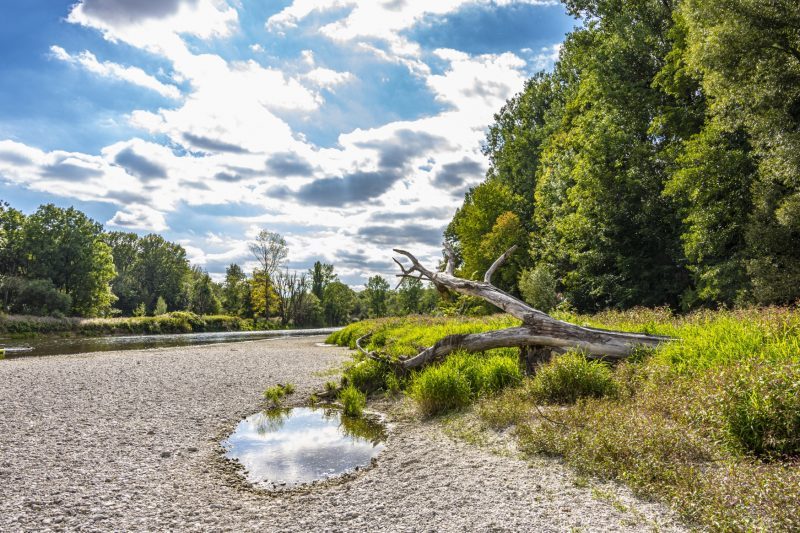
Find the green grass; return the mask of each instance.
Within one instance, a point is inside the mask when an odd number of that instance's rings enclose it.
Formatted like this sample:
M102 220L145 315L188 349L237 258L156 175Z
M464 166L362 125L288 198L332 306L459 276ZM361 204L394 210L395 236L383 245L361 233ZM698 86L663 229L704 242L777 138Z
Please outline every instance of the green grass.
M90 336L96 336L120 334L149 334L252 330L253 326L252 320L222 315L211 315L201 316L187 312L173 312L168 314L152 317L104 318L83 319L70 317L64 318L42 317L15 315L0 315L0 333L12 335L64 334Z
M295 391L295 386L291 383L284 384L278 384L268 388L264 391L263 395L266 400L270 401L272 409L279 407L283 399L287 395L292 395Z
M363 413L363 411L366 406L366 395L353 386L351 385L342 389L339 393L339 400L342 404L343 408L343 412L346 416L353 417L360 417Z
M534 400L544 403L550 403L571 404L583 397L601 397L609 395L615 395L617 391L617 384L614 380L613 372L608 365L602 362L588 360L580 353L571 352L560 356L557 356L547 364L540 367L531 383L530 390Z
M560 356L535 377L521 379L513 350L475 354L454 353L446 360L409 376L398 377L379 365L355 365L347 383L388 390L404 390L419 406L423 416L455 411L476 402L475 412L487 429L505 430L516 438L523 453L560 456L581 475L621 480L643 495L667 502L694 527L716 531L800 531L800 312L790 307L735 310L703 311L678 316L663 308L605 312L591 316L557 313L556 317L587 326L666 335L678 339L655 350L644 350L614 366L589 362L577 353ZM395 357L412 355L449 334L478 332L518 325L518 321L505 315L480 318L444 318L414 317L373 320L353 324L331 336L329 341L354 347L356 338L371 333L367 348Z

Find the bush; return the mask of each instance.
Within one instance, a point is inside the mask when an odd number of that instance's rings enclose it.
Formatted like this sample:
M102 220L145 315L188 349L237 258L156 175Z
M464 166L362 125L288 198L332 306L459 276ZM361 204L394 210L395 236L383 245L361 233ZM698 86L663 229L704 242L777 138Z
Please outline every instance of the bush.
M441 365L428 368L416 376L411 385L410 395L417 403L423 414L430 416L445 412L450 410L462 408L470 404L472 397L470 383L465 375L452 365Z
M717 407L722 414L727 434L732 443L755 455L766 458L800 455L800 365L763 365L755 367L744 367L731 385L726 387L726 391Z
M597 398L616 394L617 386L610 368L604 363L587 360L581 353L571 352L555 358L547 364L539 367L531 384L531 393L537 401L549 403L571 404L580 398L593 397Z
M72 305L71 297L67 294L57 290L51 281L42 279L27 279L16 277L4 277L0 283L0 291L7 302L8 310L12 313L40 316L53 316L62 317L70 313Z
M361 416L366 405L366 395L351 385L341 390L339 394L339 399L343 406L343 412L346 416L357 417Z
M554 308L558 302L557 289L557 281L550 268L543 266L534 267L536 268L524 270L520 276L519 283L519 289L525 301L535 308L547 313Z

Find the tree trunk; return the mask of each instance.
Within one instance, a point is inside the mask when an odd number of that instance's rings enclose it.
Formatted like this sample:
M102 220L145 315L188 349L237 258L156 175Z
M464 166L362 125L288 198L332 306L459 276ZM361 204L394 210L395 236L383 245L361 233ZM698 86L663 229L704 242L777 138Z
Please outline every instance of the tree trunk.
M408 258L413 266L406 268L399 260L395 259L402 272L398 277L405 278L425 279L431 282L440 290L448 289L460 293L481 298L521 320L523 325L506 329L482 333L450 335L414 356L403 360L398 363L406 369L418 368L445 357L452 352L459 349L474 352L504 347L524 347L526 367L538 364L549 358L547 352L577 349L592 357L619 359L627 357L638 347L655 347L672 339L668 337L589 328L556 319L492 285L491 276L514 250L513 246L509 251L500 256L488 270L482 282L458 278L453 274L454 262L452 250L446 248L448 259L444 271L431 271L426 268L409 252L398 249L393 250Z

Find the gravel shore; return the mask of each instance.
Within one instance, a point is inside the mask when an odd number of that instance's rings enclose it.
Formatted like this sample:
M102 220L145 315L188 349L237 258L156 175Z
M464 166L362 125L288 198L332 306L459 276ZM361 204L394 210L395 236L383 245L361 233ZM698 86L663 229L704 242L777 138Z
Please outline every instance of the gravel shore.
M638 500L625 489L613 484L586 486L556 461L544 460L532 463L497 455L445 436L439 424L396 420L385 450L376 466L345 482L318 487L305 492L270 495L251 490L239 481L234 468L220 457L220 441L241 419L259 409L263 389L278 382L293 382L298 389L294 396L299 402L330 378L324 372L347 358L345 349L319 346L323 337L306 337L203 346L5 360L0 361L0 531L60 530L321 531L615 531L682 530L663 506Z

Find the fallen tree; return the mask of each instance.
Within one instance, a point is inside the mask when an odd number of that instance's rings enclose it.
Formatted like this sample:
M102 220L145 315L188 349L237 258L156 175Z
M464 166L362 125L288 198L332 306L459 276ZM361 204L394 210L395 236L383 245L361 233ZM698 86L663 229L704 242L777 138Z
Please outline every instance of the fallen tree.
M439 290L449 290L480 298L521 320L520 326L482 333L450 335L409 358L391 362L392 365L407 370L418 368L441 359L456 350L475 352L504 347L518 347L527 370L532 371L537 364L550 358L552 353L576 349L591 357L611 359L623 359L642 346L652 348L672 339L667 337L585 327L556 319L491 284L491 278L517 247L512 247L498 258L487 271L482 281L467 280L454 275L455 260L453 250L445 246L447 261L442 271L430 270L421 264L414 255L404 250L394 248L395 252L407 258L412 266L405 266L399 259L393 258L402 271L396 277L431 281ZM358 348L370 358L390 362L375 352L366 352L359 338Z

